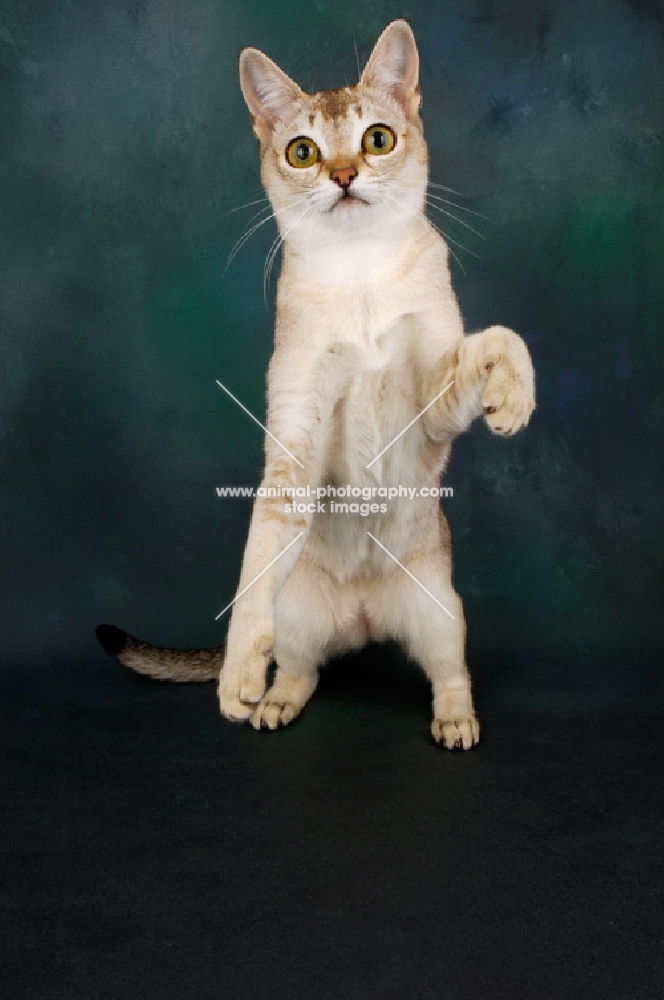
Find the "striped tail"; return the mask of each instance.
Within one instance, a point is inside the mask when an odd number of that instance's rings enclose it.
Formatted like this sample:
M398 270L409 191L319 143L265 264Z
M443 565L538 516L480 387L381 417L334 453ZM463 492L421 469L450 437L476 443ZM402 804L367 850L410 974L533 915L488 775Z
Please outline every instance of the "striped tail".
M139 673L158 680L181 683L210 681L218 678L224 658L225 645L204 649L175 649L159 647L139 640L122 630L110 624L100 624L96 630L96 635L103 648L123 665Z

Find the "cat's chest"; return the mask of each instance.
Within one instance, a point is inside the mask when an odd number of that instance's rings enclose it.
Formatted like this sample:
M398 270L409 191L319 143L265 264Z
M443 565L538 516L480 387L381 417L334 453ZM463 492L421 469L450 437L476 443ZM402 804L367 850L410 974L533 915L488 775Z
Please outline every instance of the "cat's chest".
M337 252L308 263L306 268L287 270L280 280L280 299L310 329L315 330L316 343L342 341L373 349L377 346L384 352L392 336L415 314L421 312L424 298L435 296L437 290L419 268L396 268L387 251L363 253L355 251L344 254ZM379 357L373 356L372 365L379 363Z
M390 441L396 438L417 413L419 404L415 371L399 329L393 329L393 340L388 336L383 343L380 337L377 346L364 352L366 364L360 365L346 384L345 389L334 410L330 438L330 453L333 477L363 483L377 474L390 476L400 470L405 473L411 459L403 453L403 443L399 440L368 476L368 467Z

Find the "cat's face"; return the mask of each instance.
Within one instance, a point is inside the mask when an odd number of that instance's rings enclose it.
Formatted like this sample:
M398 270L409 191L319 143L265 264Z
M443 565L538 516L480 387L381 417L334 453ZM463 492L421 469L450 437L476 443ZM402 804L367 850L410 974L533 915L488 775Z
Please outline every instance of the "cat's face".
M334 239L336 235L354 233L383 238L391 232L398 234L410 219L422 213L428 173L428 156L419 115L418 64L417 51L411 30L404 21L391 23L379 40L357 86L310 95L305 93L263 54L254 49L243 50L241 61L241 83L261 145L262 179L276 215L282 237L295 243L307 241L313 236Z

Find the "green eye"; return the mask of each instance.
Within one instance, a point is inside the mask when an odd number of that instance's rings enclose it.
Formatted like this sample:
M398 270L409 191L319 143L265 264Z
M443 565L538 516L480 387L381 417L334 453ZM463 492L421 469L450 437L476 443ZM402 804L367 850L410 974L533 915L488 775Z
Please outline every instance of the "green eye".
M367 153L375 155L382 155L390 152L394 149L396 142L396 137L394 132L389 127L382 125L373 125L364 132L362 143L363 150Z
M320 157L318 146L311 139L304 137L297 137L290 142L286 151L286 157L289 164L296 168L304 168L309 167L316 163Z

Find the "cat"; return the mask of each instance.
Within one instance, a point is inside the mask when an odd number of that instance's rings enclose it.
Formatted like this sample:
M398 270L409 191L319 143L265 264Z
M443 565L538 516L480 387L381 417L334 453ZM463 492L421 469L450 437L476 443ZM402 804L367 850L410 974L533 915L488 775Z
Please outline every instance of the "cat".
M500 325L466 335L451 282L446 242L425 216L429 156L420 117L419 60L414 34L405 20L395 20L381 33L357 85L308 95L260 50L245 47L240 56L240 83L260 149L262 179L283 241L282 265L277 287L274 352L269 365L263 486L439 487L454 438L482 415L492 432L509 436L526 425L535 406L534 373L528 350L518 334ZM320 666L332 655L361 648L369 640L396 640L432 681L434 740L449 749L470 749L480 738L465 655L465 622L461 601L452 585L451 535L437 497L397 498L370 513L337 513L303 504L303 513L286 512L283 496L265 496L255 502L225 646L204 650L168 650L146 644L107 624L96 630L103 646L123 664L152 677L177 681L218 679L219 705L224 717L273 730L294 720L316 690ZM272 660L277 664L271 687L266 682Z

